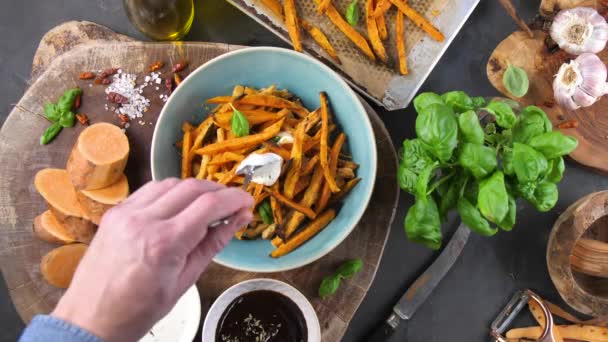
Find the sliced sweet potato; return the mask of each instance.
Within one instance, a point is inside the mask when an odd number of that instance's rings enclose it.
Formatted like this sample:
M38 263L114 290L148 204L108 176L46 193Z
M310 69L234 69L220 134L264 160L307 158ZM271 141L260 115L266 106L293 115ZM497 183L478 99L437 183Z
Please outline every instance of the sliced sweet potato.
M129 186L127 178L124 173L118 182L106 188L95 190L84 190L76 193L78 200L86 216L95 224L99 225L102 217L109 209L118 204L127 198L129 194Z
M47 203L49 208L58 221L62 223L70 234L79 242L89 243L92 239L95 232L95 224L88 219L77 198L77 194L66 171L61 169L43 169L36 174L34 184L37 190Z
M108 123L100 123L89 126L81 133L70 155L66 168L74 187L80 190L93 190L107 187L117 182L121 177L126 165L129 153L129 143L126 136L119 127Z
M58 221L51 211L49 209L35 218L33 225L33 231L39 238L50 243L65 244L76 242L76 238L70 233L62 223Z
M42 258L41 264L40 266L42 275L49 284L59 288L68 288L78 265L87 250L87 245L78 243L62 246L52 250Z

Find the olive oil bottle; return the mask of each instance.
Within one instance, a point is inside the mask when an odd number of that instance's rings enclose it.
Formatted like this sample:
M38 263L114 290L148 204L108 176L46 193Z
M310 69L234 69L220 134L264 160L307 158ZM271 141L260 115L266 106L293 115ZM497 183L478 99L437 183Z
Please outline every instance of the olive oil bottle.
M156 40L179 40L189 32L194 18L194 7L193 0L123 0L126 12L129 19L137 29L150 38Z

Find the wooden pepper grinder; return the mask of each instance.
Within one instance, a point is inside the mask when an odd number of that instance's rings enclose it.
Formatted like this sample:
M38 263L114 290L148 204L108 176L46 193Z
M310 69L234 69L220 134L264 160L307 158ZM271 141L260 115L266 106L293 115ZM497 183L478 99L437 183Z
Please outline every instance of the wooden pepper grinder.
M564 301L579 312L595 317L608 315L608 242L608 191L602 191L587 195L573 204L557 219L549 238L547 252L547 262L549 273L553 282Z

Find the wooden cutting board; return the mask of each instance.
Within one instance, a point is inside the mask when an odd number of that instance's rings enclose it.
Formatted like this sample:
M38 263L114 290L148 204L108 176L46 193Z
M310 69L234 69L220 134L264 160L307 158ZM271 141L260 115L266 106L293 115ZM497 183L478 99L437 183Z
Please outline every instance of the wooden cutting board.
M104 27L88 22L68 22L53 29L44 36L34 59L31 86L10 114L0 132L0 266L14 304L21 318L27 322L36 314L50 312L63 293L43 281L39 269L40 258L54 246L41 241L33 236L31 226L34 217L46 209L45 203L32 186L34 174L44 167L64 167L71 147L83 127L78 125L73 129L65 129L56 140L47 146L40 146L37 140L48 124L39 114L44 103L56 100L66 88L78 85L84 90L82 112L88 114L92 122L104 121L118 123L117 115L104 109L106 103L103 86L89 86L90 81L79 81L76 76L82 71L119 67L130 73L144 74L150 64L157 60L174 61L185 59L190 62L189 71L218 55L243 47L205 43L149 43L135 42ZM214 264L203 275L198 283L201 290L204 315L216 297L228 287L243 280L260 277L268 277L282 280L295 286L310 299L319 317L324 341L337 341L342 337L347 326L370 286L376 272L396 209L399 191L396 182L397 157L388 133L376 113L364 102L374 127L379 155L378 176L370 205L358 226L333 252L308 266L292 271L273 274L257 274L236 271ZM151 101L150 110L144 114L143 124L133 122L127 133L133 150L126 171L133 191L151 178L149 163L150 144L154 125L163 103L154 87L148 87L144 93ZM351 280L345 282L336 295L323 301L316 297L316 291L322 278L330 273L342 262L352 258L364 258L364 269Z
M560 107L555 103L552 86L554 77L562 64L576 57L568 54L560 50L556 52L549 52L544 41L548 33L536 30L532 38L522 31L512 33L496 47L489 59L487 66L488 79L496 89L504 95L525 105L536 105L543 109L555 126L567 120L576 119L580 125L576 128L562 129L563 134L575 136L579 142L578 147L570 155L573 159L582 164L608 174L608 96L604 96L592 106L575 110L567 110ZM530 82L529 92L522 98L514 98L505 89L502 82L503 75L509 63L522 68L527 72ZM608 63L608 49L597 54L604 63Z

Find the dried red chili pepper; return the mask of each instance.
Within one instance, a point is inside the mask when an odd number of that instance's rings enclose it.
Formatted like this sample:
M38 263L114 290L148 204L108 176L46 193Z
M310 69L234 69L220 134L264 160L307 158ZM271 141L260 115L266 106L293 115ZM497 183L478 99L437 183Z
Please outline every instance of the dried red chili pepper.
M118 68L107 68L109 69L104 70L102 74L105 77L116 74L118 70Z
M183 60L173 66L172 71L174 73L175 73L179 72L183 70L188 66L188 62L184 60Z
M92 72L83 72L79 74L79 79L82 80L89 80L95 78L95 74Z
M129 123L130 119L129 118L126 114L119 114L120 123L120 127L125 128L126 124Z
M154 72L161 69L164 65L164 62L160 61L156 61L156 62L149 66L149 72Z
M81 105L81 95L77 95L74 101L73 108L75 109L79 109Z
M173 76L173 80L175 84L175 87L179 86L182 81L182 80L181 76L177 73L176 72Z
M78 113L77 115L76 113L76 118L80 123L80 124L84 125L88 125L89 123L89 119L87 115L83 113Z
M169 94L171 94L173 90L173 81L172 77L166 77L165 80L165 87L167 90Z
M108 101L119 104L128 104L129 102L128 98L127 98L124 96L115 92L110 92L107 96Z
M579 122L577 120L573 119L560 123L557 127L560 129L576 128L579 126Z

